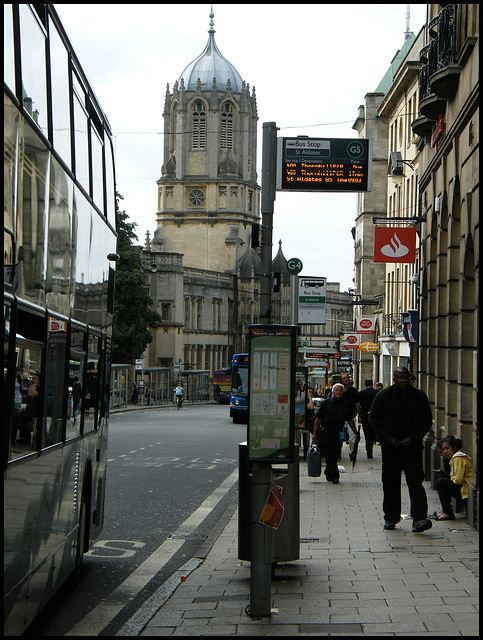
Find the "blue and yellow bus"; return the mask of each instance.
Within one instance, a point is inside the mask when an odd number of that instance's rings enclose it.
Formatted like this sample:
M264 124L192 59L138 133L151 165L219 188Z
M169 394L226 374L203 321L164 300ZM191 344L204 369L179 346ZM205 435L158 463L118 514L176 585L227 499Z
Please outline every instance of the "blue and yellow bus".
M234 423L247 422L248 412L248 374L249 354L235 354L232 359L231 376L230 411L230 415Z

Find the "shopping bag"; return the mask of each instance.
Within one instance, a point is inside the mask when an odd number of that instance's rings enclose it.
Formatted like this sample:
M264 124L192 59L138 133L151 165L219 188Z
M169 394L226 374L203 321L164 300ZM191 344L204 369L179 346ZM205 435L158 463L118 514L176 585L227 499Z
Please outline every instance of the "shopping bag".
M321 474L321 453L317 445L313 444L310 448L307 454L307 464L308 476L313 477L319 477Z

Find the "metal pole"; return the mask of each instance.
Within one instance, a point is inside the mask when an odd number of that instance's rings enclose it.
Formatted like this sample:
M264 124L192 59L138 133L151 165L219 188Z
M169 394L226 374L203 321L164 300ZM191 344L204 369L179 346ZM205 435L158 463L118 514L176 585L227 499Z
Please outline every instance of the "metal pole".
M290 277L290 324L294 325L298 325L298 275L293 275L293 273Z
M263 123L262 170L261 210L262 222L262 247L261 252L262 274L260 286L260 324L271 324L271 295L272 279L271 275L272 251L273 213L274 209L276 174L276 162L277 128L275 122Z
M271 531L264 525L260 523L260 518L269 494L272 471L270 462L253 463L251 485L251 512L250 545L251 570L250 581L250 617L265 617L271 615ZM261 209L262 219L262 250L261 254L262 270L260 289L260 324L271 324L271 295L272 279L271 275L273 214L275 195L277 127L275 123L263 123L262 174Z

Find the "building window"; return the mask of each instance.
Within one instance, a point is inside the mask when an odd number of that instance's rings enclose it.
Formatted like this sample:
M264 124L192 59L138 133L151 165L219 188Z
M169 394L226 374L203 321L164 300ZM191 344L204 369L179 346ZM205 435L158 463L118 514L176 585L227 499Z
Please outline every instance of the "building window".
M161 303L161 317L163 321L170 321L171 319L171 303Z
M225 103L222 108L221 115L221 134L220 138L221 142L221 149L233 149L233 111L231 103Z
M189 194L189 206L194 207L200 207L204 206L205 199L204 192L200 189L192 189Z
M200 101L193 104L192 121L192 149L202 149L206 148L206 109L204 104Z

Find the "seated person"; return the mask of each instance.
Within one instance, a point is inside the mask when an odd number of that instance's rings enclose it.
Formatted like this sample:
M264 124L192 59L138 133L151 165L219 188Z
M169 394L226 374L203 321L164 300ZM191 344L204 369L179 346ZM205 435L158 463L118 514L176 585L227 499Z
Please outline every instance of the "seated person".
M441 503L442 511L438 512L434 512L431 518L437 520L454 520L455 517L451 502L451 497L460 501L468 498L468 484L473 475L473 464L471 458L460 450L462 445L461 440L451 435L442 439L439 444L441 451L441 456L444 462L449 464L449 474L440 469L433 471L440 476L436 479L435 488L438 492Z

